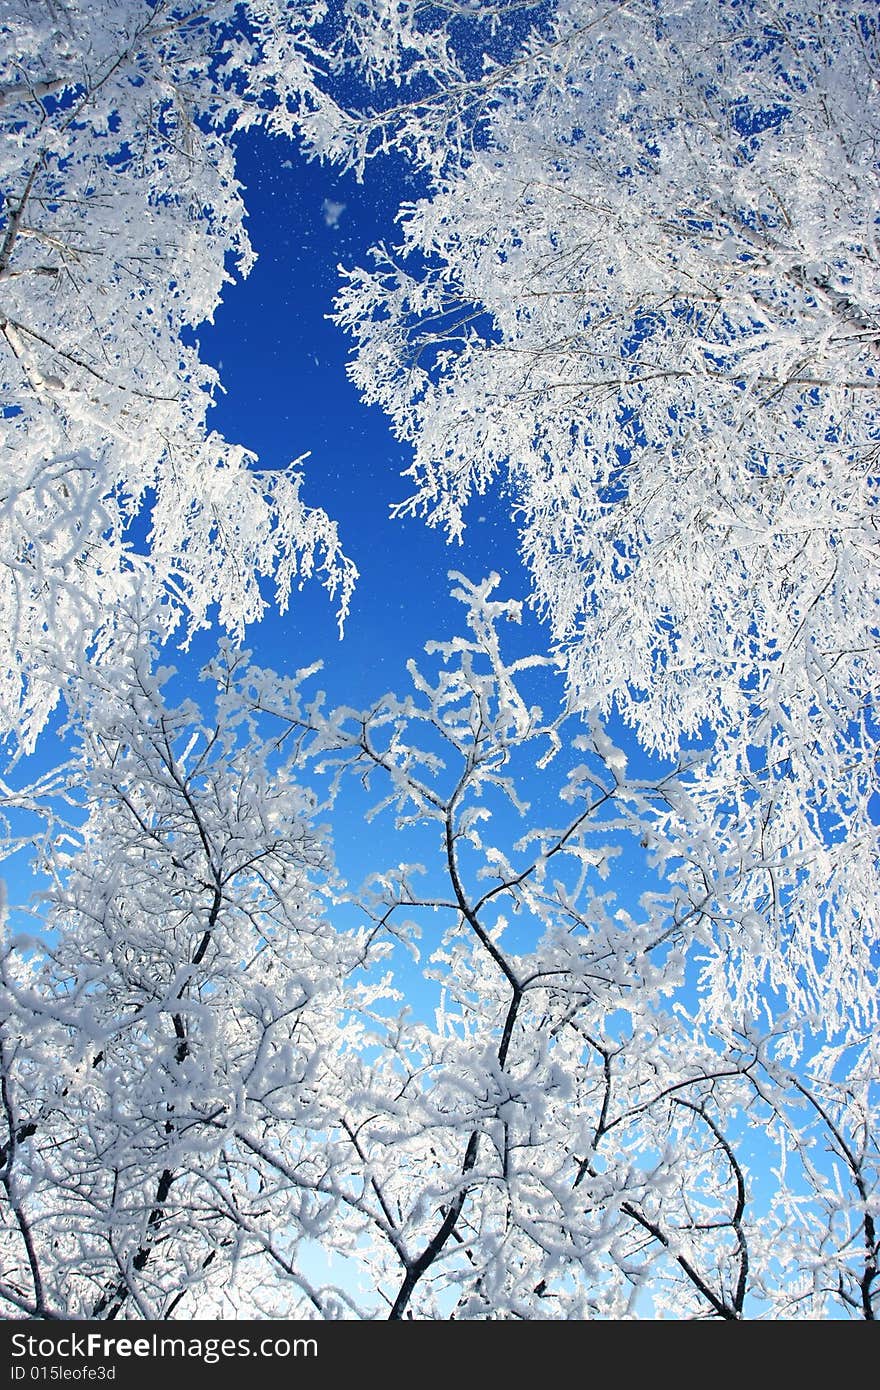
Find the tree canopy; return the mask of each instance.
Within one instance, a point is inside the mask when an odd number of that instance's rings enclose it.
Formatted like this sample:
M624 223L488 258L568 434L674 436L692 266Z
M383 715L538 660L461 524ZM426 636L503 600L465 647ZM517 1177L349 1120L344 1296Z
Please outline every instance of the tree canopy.
M266 1317L440 1319L877 1316L878 860L877 386L880 337L878 13L858 0L555 0L555 4L300 2L9 1L1 6L0 381L4 459L0 519L0 726L12 754L0 786L10 893L0 963L0 1300L8 1318ZM463 621L409 664L409 687L327 708L314 667L276 672L240 647L246 628L316 574L345 615L357 574L333 519L303 499L302 459L277 472L208 426L220 375L203 357L197 332L253 261L235 141L254 129L369 178L384 154L404 161L421 189L369 266L344 270L334 318L355 339L350 376L412 450L411 495L397 506L462 540L472 499L500 488L517 520L529 602L546 623L540 651L517 639L523 608L480 563L450 577ZM224 628L200 704L159 661L166 640ZM369 876L347 883L333 856L367 797ZM23 759L39 738L57 754L39 774Z
M880 315L880 119L876 97L880 68L877 11L858 2L827 5L581 0L540 12L514 61L488 65L469 143L444 149L428 194L402 211L400 244L376 249L374 267L349 271L336 315L358 343L351 371L367 402L379 402L413 452L413 494L400 506L461 537L468 502L492 487L504 487L517 520L533 596L566 663L570 699L581 709L618 710L644 747L670 757L700 744L710 751L696 789L718 844L775 867L753 881L752 906L775 942L794 941L800 971L854 948L876 917L878 610L877 488ZM463 78L432 105L452 118L474 87ZM391 130L406 144L409 128L391 113Z
M494 1318L874 1316L876 1305L876 1029L833 1030L806 1013L757 1018L692 987L696 955L723 973L729 943L713 933L707 838L681 772L640 779L596 719L585 734L575 714L546 717L528 695L548 659L504 654L520 606L496 597L497 575L477 585L455 576L467 627L411 668L411 693L327 712L309 670L284 679L226 652L206 675L216 689L216 716L169 702L138 623L129 625L129 663L85 668L70 690L79 747L55 796L23 809L56 815L39 864L49 883L36 933L10 935L4 963L0 1072L5 1123L2 1180L7 1198L0 1297L12 1316L79 1318L227 1316ZM432 858L378 870L356 895L358 925L334 928L343 900L312 788L324 787L323 811L339 802L352 775L367 786L387 836ZM633 904L612 885L625 842L660 868L691 859L706 888L692 901L676 879ZM409 954L433 990L434 1010L407 1004L401 953ZM555 819L543 826L522 800L537 758Z

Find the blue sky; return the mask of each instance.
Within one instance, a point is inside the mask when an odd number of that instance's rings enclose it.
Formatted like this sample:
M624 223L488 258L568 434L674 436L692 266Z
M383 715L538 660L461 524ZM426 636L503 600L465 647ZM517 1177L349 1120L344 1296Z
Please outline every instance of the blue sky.
M338 267L366 264L371 244L395 241L395 215L400 203L420 193L399 166L387 160L368 164L364 182L303 158L292 144L255 132L239 142L238 163L257 262L248 280L228 286L214 323L198 332L203 354L219 368L225 389L209 419L212 427L258 454L261 466L280 468L306 451L304 498L337 521L344 549L361 571L343 640L339 641L334 604L316 581L294 594L286 615L271 610L246 636L255 661L286 673L321 660L325 667L313 685L327 691L329 705L365 706L387 691L409 692L408 658L422 659L425 641L450 638L464 630L462 606L448 597L450 568L477 579L494 570L502 576L498 597L527 599L530 581L518 555L516 531L502 491L472 501L463 546L416 518L390 518L390 508L410 492L409 480L400 477L410 460L378 407L366 408L344 372L352 343L328 318L339 281ZM365 830L361 816L380 795L363 796L352 781L331 817L338 865L354 889L366 875L398 863L435 859L434 890L449 896L442 864L423 833L396 834L390 811ZM564 784L564 753L540 779L522 762L522 791L536 806L536 824L564 824L572 809L556 802L555 789ZM645 887L658 888L655 875L645 873L644 854L633 842L597 891L617 890L630 907ZM548 632L526 606L521 629L504 631L510 650L518 653L547 650ZM498 807L494 829L507 849L529 824ZM548 678L537 695L547 714L564 693L562 681ZM204 633L193 646L198 663L210 657L217 633ZM409 989L415 984L411 968L400 960ZM427 918L429 932L446 925ZM515 944L524 950L535 943L520 939Z
M286 672L322 660L325 668L313 684L327 691L329 704L364 706L388 690L404 695L410 688L406 659L422 660L425 641L449 638L464 630L462 605L449 599L448 571L454 568L477 580L493 569L502 576L498 597L526 599L530 584L518 554L515 527L500 491L472 502L464 544L448 544L445 535L417 518L391 519L390 508L408 494L409 482L400 476L409 461L380 409L364 407L344 370L352 343L328 318L339 279L338 265L365 264L371 244L395 239L394 217L400 202L419 193L390 161L368 165L364 183L302 158L291 144L256 133L240 142L238 166L258 261L247 280L228 287L213 326L199 331L203 354L218 366L225 389L210 419L211 426L257 453L262 466L281 467L307 450L305 501L324 508L338 524L343 547L361 571L343 641L339 640L333 603L314 581L294 595L286 615L271 611L246 637L255 662ZM339 865L353 889L364 875L398 863L435 857L423 833L396 834L389 811L365 830L361 816L380 796L362 796L353 782L334 812L332 830ZM571 809L555 803L554 789L564 783L564 754L540 780L521 763L525 795L543 804L537 824L564 823ZM621 889L630 902L656 879L640 880L645 855L633 844L601 889ZM504 631L512 651L546 651L548 633L526 607L522 628ZM495 829L508 846L528 824L498 808ZM539 694L546 713L564 696L562 680L548 679ZM203 661L210 653L217 634L207 632L195 643L193 656ZM444 874L430 875L436 891L449 896ZM415 982L411 969L401 961L409 990Z
M306 451L304 500L323 509L337 522L344 549L361 571L343 643L338 642L334 606L316 583L305 586L282 619L271 615L247 639L261 663L298 667L319 658L328 662L327 680L339 699L362 698L400 684L406 661L430 638L452 635L447 626L457 607L447 600L449 568L462 569L474 579L493 569L510 578L510 595L525 598L529 583L518 558L515 531L501 497L477 499L464 546L448 544L444 535L416 519L390 519L390 508L411 490L400 474L409 461L379 408L364 408L344 371L352 343L327 317L339 280L337 265L365 264L369 247L378 239L394 239L394 214L401 201L418 193L388 161L369 165L364 183L303 159L291 144L256 133L239 143L239 170L250 215L248 225L259 260L247 281L228 287L214 325L198 333L204 355L219 367L226 391L209 419L212 427L258 453L261 465L280 468Z

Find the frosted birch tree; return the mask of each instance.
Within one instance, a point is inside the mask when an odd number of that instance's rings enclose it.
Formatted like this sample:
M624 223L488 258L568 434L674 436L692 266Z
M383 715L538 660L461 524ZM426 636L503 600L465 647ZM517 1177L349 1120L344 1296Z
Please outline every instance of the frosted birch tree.
M830 991L821 1007L850 1007L833 983L840 955L877 950L877 427L880 260L878 245L878 30L876 9L853 0L824 4L566 0L534 13L535 26L512 58L466 69L441 92L384 114L383 138L408 146L421 120L432 189L403 212L398 246L377 248L374 267L349 272L337 313L357 341L351 372L367 401L380 403L413 452L411 497L400 506L462 538L468 501L497 486L510 498L537 605L566 664L571 697L582 709L618 710L646 748L671 758L696 742L712 751L694 789L721 853L751 857L755 939L791 952L790 982L824 959ZM452 12L430 12L455 47ZM454 128L459 143L439 143Z
M865 1019L789 1013L765 980L750 997L724 987L753 914L738 908L732 879L755 871L747 858L722 856L691 792L695 770L682 764L661 778L637 778L596 715L582 734L571 711L548 719L529 697L531 678L555 665L540 655L505 656L520 606L496 598L497 575L475 586L457 574L454 593L467 609L467 635L427 646L434 670L410 662L413 694L405 700L390 694L365 710L306 716L336 780L354 773L379 798L374 814L393 815L399 837L423 827L434 847L428 871L406 863L375 881L371 917L426 957L425 973L441 992L433 1030L406 1014L383 1024L386 1046L371 1067L357 1116L358 1143L369 1163L375 1208L392 1224L395 1238L384 1250L389 1316L507 1318L825 1316L832 1310L873 1319L878 1304L876 1031ZM751 1175L756 1135L770 1132L780 1165L776 1181ZM524 802L544 778L553 779L556 818L540 828L546 807ZM645 851L663 886L639 895L626 880L645 876ZM861 957L844 992L856 996ZM761 955L753 928L746 956Z

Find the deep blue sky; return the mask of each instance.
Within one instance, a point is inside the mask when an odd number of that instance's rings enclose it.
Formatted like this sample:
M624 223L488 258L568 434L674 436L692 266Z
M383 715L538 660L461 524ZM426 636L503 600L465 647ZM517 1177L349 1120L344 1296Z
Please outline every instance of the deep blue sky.
M418 519L389 519L389 509L412 489L400 475L408 460L379 408L365 409L344 372L352 341L327 319L339 280L337 266L363 264L374 241L394 238L394 214L401 200L417 195L388 161L369 166L364 183L301 158L293 146L257 133L240 142L239 167L258 262L247 281L228 287L213 326L198 332L204 355L220 367L225 390L209 422L231 440L255 450L264 466L279 468L306 451L304 499L337 520L343 545L361 573L343 643L338 642L333 604L315 582L295 595L285 618L270 617L248 636L257 658L268 665L300 666L315 659L325 659L334 697L352 702L400 684L406 662L429 638L450 636L447 570L456 567L475 579L493 569L510 578L509 594L525 598L529 586L517 554L514 528L500 498L477 499L464 546L448 544L444 535ZM325 203L345 205L335 225L327 225Z

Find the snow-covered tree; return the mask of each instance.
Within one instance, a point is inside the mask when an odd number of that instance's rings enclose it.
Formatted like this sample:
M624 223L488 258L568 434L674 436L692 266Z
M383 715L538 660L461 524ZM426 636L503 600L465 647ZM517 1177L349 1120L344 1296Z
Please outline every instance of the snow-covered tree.
M36 866L45 883L34 923L13 915L4 952L2 1017L3 1213L0 1291L10 1315L101 1318L191 1316L208 1306L259 1308L266 1270L277 1266L287 1283L285 1311L312 1296L305 1269L299 1281L294 1254L304 1237L320 1235L335 1197L325 1158L326 1129L335 1117L334 1068L348 1036L343 1012L349 976L366 954L358 933L338 934L327 920L333 877L326 837L314 825L314 799L277 758L276 741L237 737L236 658L231 654L213 670L219 708L213 721L205 720L190 699L172 706L162 689L168 673L153 669L148 623L131 624L110 658L71 677L69 691L78 745L54 798L20 798L13 814L51 817ZM245 1270L225 1306L222 1294L239 1259Z
M374 1008L367 1047L348 1056L345 1131L364 1166L363 1200L373 1219L355 1250L393 1317L816 1316L835 1311L873 1318L877 1297L876 1034L852 1016L836 1029L830 1016L788 1013L762 975L761 944L748 912L717 910L733 876L689 794L695 770L682 766L658 778L636 778L597 717L585 734L570 711L548 719L531 697L541 688L556 702L552 661L538 655L507 656L520 606L494 597L497 576L475 585L457 575L454 593L467 610L467 634L429 647L436 670L410 663L413 692L323 714L320 700L288 711L284 686L259 670L245 676L252 706L291 726L341 799L353 777L366 788L382 844L393 814L395 838L421 858L376 874L358 897L374 939L397 941L399 988L414 1001L399 1016ZM742 956L755 964L755 990L721 989ZM647 859L659 873L651 891L638 894ZM432 1023L424 989L428 981L437 1000ZM862 962L852 960L852 993ZM543 786L538 805L524 801Z
M467 609L466 635L430 647L436 670L410 665L413 693L329 712L303 689L311 670L283 680L229 653L211 667L218 712L207 722L190 700L173 706L151 661L148 621L132 622L111 657L69 677L77 749L53 788L7 798L10 818L49 817L50 834L34 834L45 887L27 924L12 910L4 953L0 1040L2 1261L0 1292L9 1317L297 1316L422 1318L875 1315L877 1296L876 1032L787 1014L764 984L755 1010L712 986L749 940L746 922L717 923L718 886L690 898L669 868L675 863L706 876L705 829L688 800L689 769L636 778L597 718L585 734L576 715L544 716L532 697L554 672L547 657L507 654L520 606L494 597L497 577L476 585L458 577L455 593ZM342 812L358 781L378 800L375 863L389 857L390 836L423 857L375 871L359 894L342 893L316 813ZM360 920L342 929L333 919L356 908Z
M876 862L878 629L877 465L880 322L880 61L877 8L857 1L770 4L762 0L564 0L535 12L535 28L508 61L487 60L483 74L466 65L466 42L442 7L429 13L463 57L457 81L382 117L384 138L412 146L412 126L420 120L434 154L430 193L404 211L399 247L378 249L373 269L352 271L339 300L338 318L358 339L352 374L368 401L381 403L413 453L414 494L401 506L461 536L468 500L498 485L511 500L537 604L566 663L571 697L582 709L619 710L645 747L673 758L693 739L713 752L695 788L717 848L768 866L751 877L763 939L794 942L803 962L876 947L878 887ZM441 155L428 133L467 123L472 136Z
M299 107L332 115L332 103L315 89L309 28L317 12L307 4L154 3L150 0L100 0L96 3L8 0L0 8L0 185L0 384L3 472L0 502L0 731L32 742L57 697L57 685L44 657L44 644L64 632L72 657L113 642L113 601L134 593L164 596L163 627L204 625L211 612L235 636L265 609L259 582L271 575L282 607L294 582L317 571L345 611L355 576L330 518L302 501L300 468L259 473L253 455L210 429L207 416L219 376L201 359L194 329L212 318L225 283L248 272L253 260L232 143L236 131L261 120L283 131Z
M878 1292L876 721L876 192L876 16L863 6L736 3L380 4L14 4L0 6L6 199L0 261L5 451L2 527L3 728L29 745L61 694L68 761L31 786L1 785L7 852L35 847L40 896L7 912L0 984L0 1297L8 1317L362 1316L483 1318L876 1316ZM354 377L414 446L415 507L460 534L468 497L505 480L558 657L519 652L516 605L457 575L468 630L410 666L413 692L338 709L227 648L212 667L216 716L169 696L156 645L172 628L219 618L237 636L262 607L260 580L273 574L283 603L293 580L320 568L345 605L353 576L328 517L301 504L298 472L268 477L205 424L216 375L201 362L192 330L211 316L228 273L251 260L229 142L257 121L359 167L383 145L405 149L433 180L430 194L404 214L402 247L348 278L338 317L360 337ZM342 891L318 815L346 818L359 781L378 798L375 872L360 893ZM608 734L613 705L664 766L626 756Z

